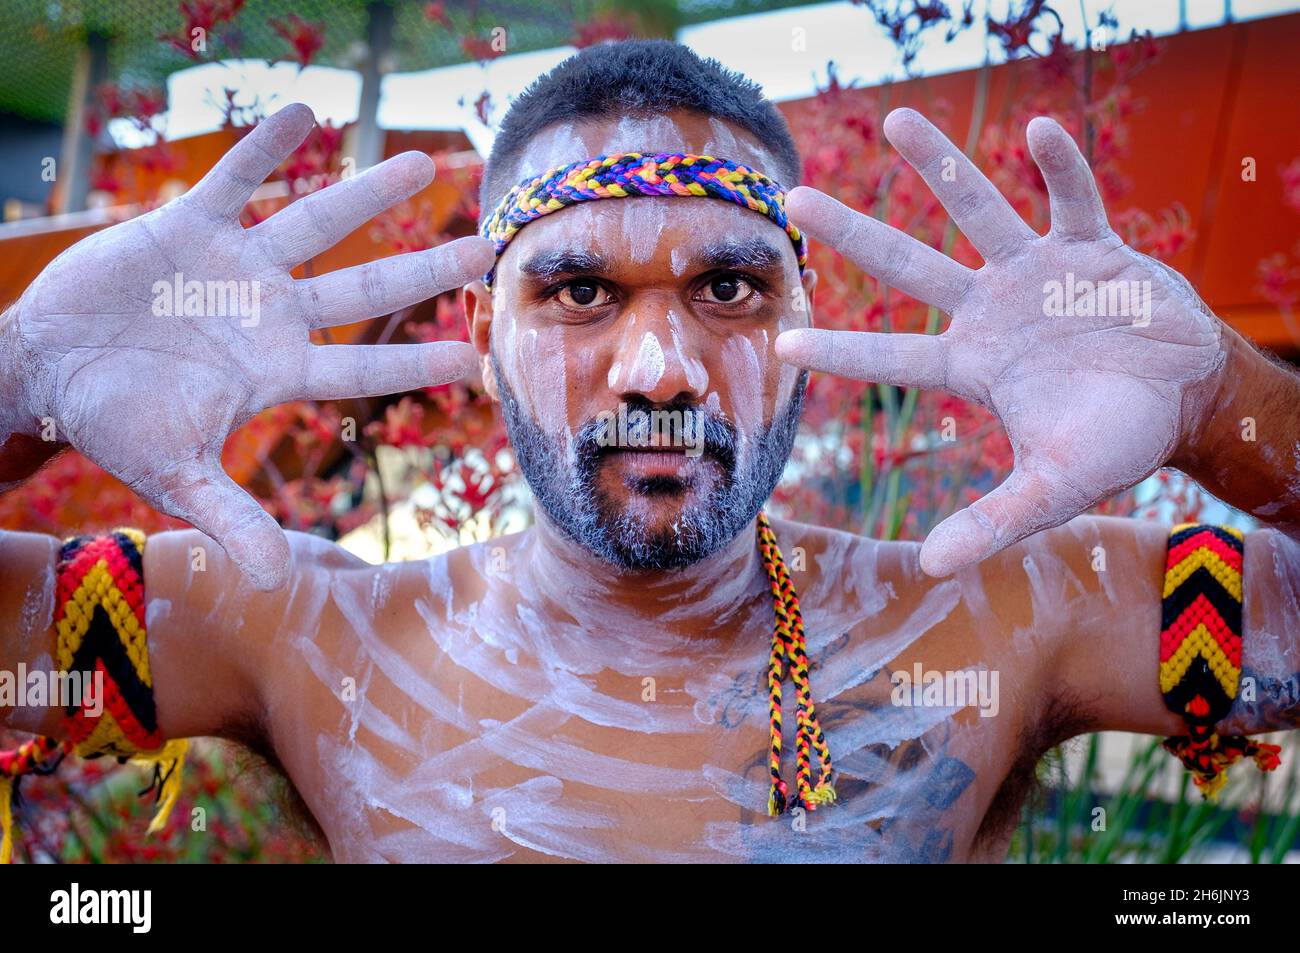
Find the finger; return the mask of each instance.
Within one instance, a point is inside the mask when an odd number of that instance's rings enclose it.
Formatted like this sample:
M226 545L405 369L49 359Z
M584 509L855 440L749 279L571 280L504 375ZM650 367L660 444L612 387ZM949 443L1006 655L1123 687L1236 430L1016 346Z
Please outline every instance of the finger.
M443 384L466 376L479 366L477 354L472 345L462 342L435 342L419 344L360 345L335 345L311 346L303 392L287 399L333 400L388 395Z
M917 111L905 108L895 110L886 117L884 127L886 137L925 180L962 232L987 262L1010 257L1026 242L1037 237L996 188L953 143Z
M312 328L337 326L389 314L475 280L491 268L494 258L492 243L477 236L469 236L432 249L392 256L295 282L301 305Z
M1051 234L1075 240L1091 240L1103 236L1109 229L1106 213L1089 166L1072 137L1055 121L1046 117L1035 117L1028 125L1027 138L1031 154L1042 172L1048 189L1051 213Z
M930 389L946 389L948 364L947 340L939 336L923 334L879 333L806 329L781 332L774 347L780 360L806 369L831 373L851 379Z
M290 554L287 538L275 519L225 473L215 455L211 458L193 462L175 470L161 479L159 507L172 515L185 520L219 544L243 574L260 590L278 589L286 580Z
M298 200L249 230L249 235L263 243L273 263L286 268L293 267L329 248L376 215L427 186L433 179L434 165L427 155L419 152L407 152Z
M787 212L796 225L818 240L828 244L882 282L950 314L968 287L974 272L933 248L894 228L855 211L827 195L809 187L799 187L789 193L786 203Z
M311 109L302 104L294 102L262 121L221 158L217 163L187 194L186 199L214 217L232 219L237 216L257 188L306 137L315 122Z
M1030 465L1017 464L1011 475L991 492L970 506L947 518L931 531L922 546L920 557L921 568L929 575L942 576L978 562L1035 533L1061 524L1078 515L1096 501L1061 494L1060 481Z

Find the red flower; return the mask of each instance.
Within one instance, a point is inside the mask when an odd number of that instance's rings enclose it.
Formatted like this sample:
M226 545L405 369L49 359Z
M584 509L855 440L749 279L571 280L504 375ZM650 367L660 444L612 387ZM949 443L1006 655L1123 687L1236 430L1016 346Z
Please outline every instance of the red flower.
M461 38L461 48L470 58L480 62L486 62L496 58L503 53L505 49L498 49L493 39L472 34L468 34Z
M449 31L452 27L452 22L446 10L445 3L441 0L434 0L425 4L424 11L425 18L439 24Z
M1267 300L1281 308L1293 307L1300 296L1296 283L1300 280L1300 268L1293 264L1285 253L1279 252L1267 257L1259 262L1257 269L1260 281L1257 286L1260 292Z
M327 120L314 126L304 142L298 146L280 168L283 177L291 186L295 193L302 194L315 191L326 186L336 179L342 145L344 130Z
M1001 21L988 16L987 27L990 35L1001 42L1008 59L1015 58L1023 49L1032 52L1031 42L1039 28L1038 20L1046 14L1056 20L1058 35L1061 28L1060 18L1047 4L1046 0L1028 0L1019 12Z
M187 57L197 60L202 58L214 29L232 20L242 9L245 0L181 0L178 6L184 23L177 33L160 35L160 39ZM203 30L196 37L195 30ZM203 44L195 44L201 38Z
M295 14L291 14L284 20L271 20L271 25L275 32L289 43L293 52L293 58L301 68L308 66L314 56L323 46L324 40L323 36L325 27L323 23L312 23L303 20Z
M375 217L370 233L373 241L390 247L396 252L422 251L440 245L450 237L433 226L433 204L426 200L409 199L397 204Z
M1300 157L1297 157L1288 165L1281 169L1280 174L1282 185L1283 201L1295 211L1300 212Z
M634 17L615 11L605 11L580 24L572 42L574 46L580 49L595 45L601 42L628 39L635 36L637 23Z
M484 125L490 125L489 119L492 99L490 95L485 89L475 101L475 113L480 122Z
M373 422L367 426L366 432L380 443L399 448L432 446L434 441L425 431L424 424L425 408L409 396L403 396L398 404L387 406L383 420Z

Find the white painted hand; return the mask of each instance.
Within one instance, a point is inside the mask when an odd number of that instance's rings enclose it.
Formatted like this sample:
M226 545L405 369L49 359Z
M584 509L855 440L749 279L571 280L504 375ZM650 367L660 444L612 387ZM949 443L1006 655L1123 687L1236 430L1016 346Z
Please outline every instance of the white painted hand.
M1225 359L1219 323L1185 279L1166 266L1129 248L1110 228L1089 167L1071 137L1054 121L1040 116L1027 126L1028 144L1048 186L1052 221L1049 234L1037 236L967 158L918 112L900 108L886 117L884 134L925 180L986 263L978 270L967 269L938 251L811 188L792 190L786 206L794 222L884 282L951 315L950 326L939 335L844 332L808 329L785 332L776 341L778 357L797 366L858 379L942 390L980 404L1000 417L1016 457L1013 472L999 487L935 527L922 547L921 566L938 576L972 564L1035 532L1058 525L1156 471L1196 427L1215 396ZM1095 315L1080 314L1082 282L1123 282L1141 294L1126 310L1118 298L1101 293Z
M219 454L231 430L268 406L291 400L374 396L445 383L465 374L477 364L472 346L457 342L376 346L313 346L308 331L385 315L472 280L491 267L491 244L475 236L424 252L399 255L301 281L291 278L290 268L329 247L382 210L418 191L432 179L434 165L423 153L406 153L294 203L251 229L242 228L237 217L254 190L305 137L315 121L309 108L296 104L282 109L241 140L190 192L161 208L85 238L48 265L11 312L12 326L4 331L14 353L26 409L35 420L53 420L58 436L124 482L153 506L189 522L217 541L260 589L282 584L289 559L288 543L276 522L222 470ZM203 297L202 314L169 315L159 300L179 277L218 291L244 292L243 310L231 315L222 296Z

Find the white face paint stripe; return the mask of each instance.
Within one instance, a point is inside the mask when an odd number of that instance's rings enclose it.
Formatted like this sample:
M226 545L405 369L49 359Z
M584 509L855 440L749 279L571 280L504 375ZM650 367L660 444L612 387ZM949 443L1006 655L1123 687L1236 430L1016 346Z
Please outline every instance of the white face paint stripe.
M635 264L644 265L652 259L664 227L666 199L642 197L619 204L622 215L622 230L629 260Z
M675 277L680 277L685 271L688 264L688 257L686 253L679 248L675 247L670 250L670 264L672 272Z
M733 334L724 343L721 350L722 364L729 368L733 394L733 411L737 428L744 434L756 433L762 424L762 374L758 357L750 341L741 334Z
M665 370L665 359L663 351L657 338L652 331L646 331L641 339L635 361L628 370L627 388L642 392L653 390L659 383Z
M331 776L350 788L366 810L382 812L416 826L417 830L390 833L367 845L370 825L363 820L357 827L363 834L350 839L341 851L336 847L340 860L351 861L363 856L397 850L402 860L418 856L435 857L444 861L481 862L504 859L513 853L493 832L490 825L468 825L461 813L466 806L456 794L456 786L444 778L431 782L397 774L363 748L322 752L322 759Z
M668 313L668 319L674 352L678 361L684 368L688 384L695 392L702 393L708 385L708 375L703 363L699 359L686 355L682 346L683 333L681 319L671 309Z

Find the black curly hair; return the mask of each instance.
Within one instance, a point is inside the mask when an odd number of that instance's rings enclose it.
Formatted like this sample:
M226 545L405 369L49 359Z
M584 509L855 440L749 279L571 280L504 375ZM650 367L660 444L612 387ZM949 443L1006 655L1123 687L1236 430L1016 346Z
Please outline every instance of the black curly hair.
M683 109L727 121L752 133L775 155L777 177L790 188L799 183L802 162L784 117L755 82L711 59L703 59L685 45L665 40L628 40L600 44L580 51L534 81L511 105L505 116L484 170L480 194L480 215L489 215L498 201L523 175L544 170L516 170L516 161L532 138L557 123L594 117L619 116L657 116Z

